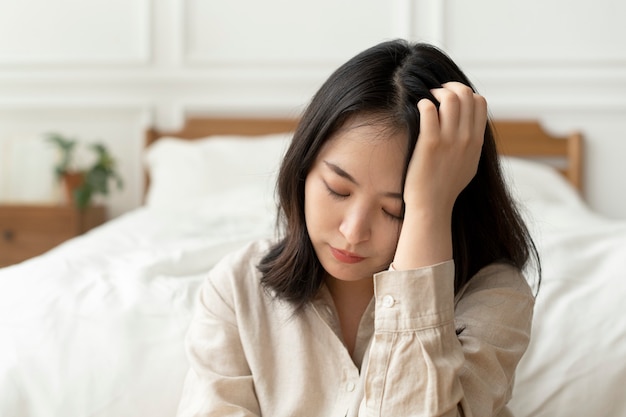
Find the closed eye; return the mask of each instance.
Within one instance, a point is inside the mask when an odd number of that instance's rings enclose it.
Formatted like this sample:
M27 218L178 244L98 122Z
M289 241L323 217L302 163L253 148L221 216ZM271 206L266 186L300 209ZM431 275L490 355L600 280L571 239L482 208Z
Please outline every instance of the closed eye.
M332 188L324 181L324 184L330 196L337 199L344 199L350 196L350 194L343 194L338 192Z
M385 215L393 220L398 221L402 221L403 219L403 213L399 215L394 214L390 212L385 209L383 209L383 212Z

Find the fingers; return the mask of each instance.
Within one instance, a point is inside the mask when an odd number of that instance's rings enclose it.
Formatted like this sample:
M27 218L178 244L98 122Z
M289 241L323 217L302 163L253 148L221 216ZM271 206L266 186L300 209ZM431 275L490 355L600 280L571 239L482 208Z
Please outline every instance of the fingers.
M440 102L439 111L439 116L441 131L441 139L456 138L459 132L465 130L468 118L473 116L473 112L466 93L461 87L452 83L448 83L439 88L431 90L432 94Z
M451 82L443 85L445 91L449 90L450 92L446 98L454 102L458 109L456 114L457 118L456 127L453 120L451 124L457 129L461 139L469 140L473 134L474 118L474 92L469 87L457 82Z
M486 127L487 121L487 102L485 98L479 95L475 94L474 95L474 135L480 137L484 139L484 135Z
M472 139L483 139L487 117L487 104L485 99L481 96L473 92L470 87L458 82L450 82L442 85L442 88L432 89L432 94L440 103L438 118L439 119L441 139L445 139L468 141Z
M440 130L439 114L434 103L428 99L421 99L417 105L420 116L420 136L427 138L438 138Z
M439 108L429 99L422 99L416 104L420 115L420 130L415 147L408 166L403 196L407 210L435 210L432 212L447 213L451 210L459 194L476 174L481 154L487 115L486 101L480 96L474 93L471 88L460 83L446 83L440 88L432 90L433 97L439 101Z

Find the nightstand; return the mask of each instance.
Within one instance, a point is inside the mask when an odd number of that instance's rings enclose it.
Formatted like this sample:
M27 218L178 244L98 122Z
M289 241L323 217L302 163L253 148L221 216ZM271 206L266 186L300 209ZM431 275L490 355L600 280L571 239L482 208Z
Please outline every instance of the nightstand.
M11 265L43 253L66 240L79 235L106 221L106 209L102 206L90 206L82 212L72 206L66 205L12 205L0 205L0 267Z

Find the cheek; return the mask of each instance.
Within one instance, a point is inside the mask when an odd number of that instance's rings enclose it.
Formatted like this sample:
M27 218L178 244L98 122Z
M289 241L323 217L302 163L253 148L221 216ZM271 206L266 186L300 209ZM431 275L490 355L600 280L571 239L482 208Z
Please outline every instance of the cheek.
M305 220L309 233L314 232L322 226L326 221L324 213L327 213L327 203L324 199L324 195L320 187L308 178L305 184L305 198L304 202L305 214Z
M397 223L398 224L390 225L388 224L381 228L379 233L380 251L388 257L392 257L395 253L399 239L401 224Z

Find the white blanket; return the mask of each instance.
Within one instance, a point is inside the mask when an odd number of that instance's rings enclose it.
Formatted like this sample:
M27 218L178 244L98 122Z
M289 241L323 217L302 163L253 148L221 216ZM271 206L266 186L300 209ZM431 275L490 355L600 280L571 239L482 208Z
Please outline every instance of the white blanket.
M517 416L549 417L558 416L626 416L626 398L623 385L626 380L626 321L624 317L626 297L626 222L603 219L580 207L534 203L529 214L535 217L534 232L542 258L543 278L536 301L531 341L530 345L518 368L516 383L511 406Z
M19 265L0 270L0 416L42 416L173 416L187 368L183 347L183 340L192 309L195 292L208 270L221 256L250 240L272 235L272 218L241 217L236 220L190 213L141 208L75 239L40 257Z

